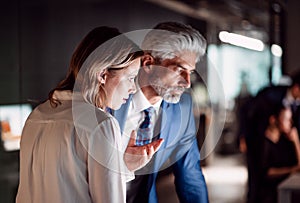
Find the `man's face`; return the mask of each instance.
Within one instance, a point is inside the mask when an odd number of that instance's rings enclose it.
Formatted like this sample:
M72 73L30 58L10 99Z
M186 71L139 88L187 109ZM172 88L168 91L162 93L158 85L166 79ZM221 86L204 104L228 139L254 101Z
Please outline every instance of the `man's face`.
M185 51L176 57L172 59L166 59L157 64L153 66L153 72L150 77L150 84L157 93L160 96L166 101L171 103L175 103L179 102L181 96L185 89L190 87L191 83L190 78L190 74L195 70L196 60L196 54L194 53Z

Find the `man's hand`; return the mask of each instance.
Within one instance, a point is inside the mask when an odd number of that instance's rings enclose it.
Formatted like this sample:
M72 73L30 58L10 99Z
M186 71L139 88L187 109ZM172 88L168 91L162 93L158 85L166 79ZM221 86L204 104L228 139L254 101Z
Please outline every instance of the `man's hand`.
M135 171L141 168L147 164L151 159L155 152L157 152L161 145L163 141L163 139L159 139L148 144L141 146L137 146L135 145L136 141L136 131L132 131L131 136L124 155L124 160L127 167L130 171Z

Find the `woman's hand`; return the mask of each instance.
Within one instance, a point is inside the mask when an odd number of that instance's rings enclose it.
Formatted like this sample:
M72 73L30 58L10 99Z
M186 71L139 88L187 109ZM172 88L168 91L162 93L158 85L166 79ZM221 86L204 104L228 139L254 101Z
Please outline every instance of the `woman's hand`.
M124 160L127 167L130 171L135 171L141 168L147 164L151 159L153 155L157 152L161 145L163 141L163 139L159 139L152 142L148 144L141 146L136 146L136 131L132 131L130 139L124 154Z

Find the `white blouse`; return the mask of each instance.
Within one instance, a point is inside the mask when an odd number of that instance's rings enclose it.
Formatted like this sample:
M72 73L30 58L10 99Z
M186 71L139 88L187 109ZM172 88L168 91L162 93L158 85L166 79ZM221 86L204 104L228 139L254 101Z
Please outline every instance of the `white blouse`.
M51 107L49 100L38 106L31 114L26 122L21 138L20 157L20 182L16 202L47 203L45 202L80 203L96 202L105 203L119 203L126 202L126 179L132 175L127 169L124 163L123 158L124 149L122 145L120 131L118 123L115 118L89 104L82 102L76 103L72 102L72 93L69 91L56 91L53 95L63 103L55 108Z

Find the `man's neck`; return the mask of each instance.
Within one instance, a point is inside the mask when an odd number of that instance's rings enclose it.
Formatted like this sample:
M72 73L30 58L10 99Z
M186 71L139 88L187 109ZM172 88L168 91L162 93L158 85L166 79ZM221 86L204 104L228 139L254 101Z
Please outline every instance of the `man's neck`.
M153 105L157 103L158 101L162 99L161 96L157 95L156 91L150 86L145 86L141 88L142 91L145 96L151 105Z

